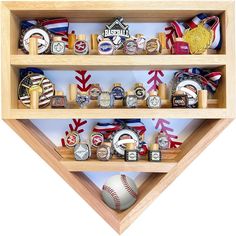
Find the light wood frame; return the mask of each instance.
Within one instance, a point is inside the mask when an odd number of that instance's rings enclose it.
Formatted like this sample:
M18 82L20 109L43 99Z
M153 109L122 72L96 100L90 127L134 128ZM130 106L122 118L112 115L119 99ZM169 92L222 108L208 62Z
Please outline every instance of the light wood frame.
M214 0L202 1L191 0L187 1L167 0L144 1L114 1L110 2L104 1L91 1L61 2L5 2L1 4L2 33L1 37L2 49L2 116L8 125L12 128L78 193L119 233L123 232L142 212L213 140L231 121L236 116L235 103L236 86L235 81L235 62L234 1L222 0L216 4ZM123 70L155 68L164 69L170 69L197 66L207 68L220 69L223 74L223 79L214 98L217 102L215 107L206 109L176 110L165 108L157 112L152 110L142 109L133 109L129 110L119 109L106 110L106 118L133 118L137 117L146 118L158 117L163 118L201 118L208 119L186 140L170 165L170 162L158 164L155 169L150 166L146 172L154 172L139 188L139 198L135 205L126 211L119 213L112 210L103 203L100 197L100 191L92 181L81 172L90 168L95 171L103 170L98 165L94 170L93 166L78 167L75 163L66 163L61 154L51 141L27 119L36 118L49 119L81 117L82 118L105 118L97 109L88 109L84 112L78 109L68 109L62 111L50 109L38 110L23 109L18 107L17 88L18 69L24 66L36 66L40 68L59 69L85 69L96 69ZM221 17L223 48L214 55L198 55L179 56L175 55L145 56L130 56L117 55L110 57L91 55L81 57L79 64L77 56L67 55L58 57L51 55L23 55L19 52L18 45L19 23L21 19L33 17L52 17L62 16L69 17L70 22L108 22L115 16L121 15L129 22L151 22L177 20L185 20L202 11L209 14L217 14ZM109 170L121 170L146 171L139 166L119 166L113 163Z

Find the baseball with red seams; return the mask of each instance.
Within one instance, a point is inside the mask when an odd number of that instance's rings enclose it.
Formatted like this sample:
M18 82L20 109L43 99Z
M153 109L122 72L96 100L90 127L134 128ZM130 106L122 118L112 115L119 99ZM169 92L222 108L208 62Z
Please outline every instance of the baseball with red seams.
M138 189L135 183L132 179L127 176L122 174L123 175L115 175L109 178L103 186L102 193L102 198L105 203L111 208L115 210L120 211L127 209L133 205L136 202L138 193Z

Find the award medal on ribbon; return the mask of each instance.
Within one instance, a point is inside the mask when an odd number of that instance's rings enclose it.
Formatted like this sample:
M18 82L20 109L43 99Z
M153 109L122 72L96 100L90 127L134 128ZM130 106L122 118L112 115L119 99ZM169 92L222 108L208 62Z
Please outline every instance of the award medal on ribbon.
M193 29L188 29L184 32L183 39L183 40L189 44L190 52L192 54L201 54L205 52L211 46L213 39L213 31L210 29L205 27L204 24L204 20L203 23L201 23L196 27Z
M65 140L65 144L67 148L72 148L76 146L76 143L77 145L80 141L80 137L78 132L76 131L73 131L69 132L66 136Z
M18 90L18 95L21 102L24 106L29 107L30 107L30 95L31 91L36 90L39 92L39 108L41 108L45 107L49 105L52 97L54 94L54 87L50 80L45 77L44 75L36 73L30 73L22 79L19 85Z
M109 38L112 42L114 45L115 50L120 49L123 45L126 39L130 37L129 32L128 25L125 24L122 17L117 17L112 23L105 26L106 27L102 35L105 38Z
M28 54L29 52L29 42L31 37L37 37L38 41L38 54L46 54L50 52L51 48L52 34L44 27L37 26L33 26L29 28L28 28L21 34L20 41L20 46L24 53Z
M112 144L115 154L120 157L124 157L125 153L126 145L128 143L134 143L137 149L140 150L141 146L142 137L137 134L137 132L130 128L126 127L122 129L117 131L112 134L111 139Z

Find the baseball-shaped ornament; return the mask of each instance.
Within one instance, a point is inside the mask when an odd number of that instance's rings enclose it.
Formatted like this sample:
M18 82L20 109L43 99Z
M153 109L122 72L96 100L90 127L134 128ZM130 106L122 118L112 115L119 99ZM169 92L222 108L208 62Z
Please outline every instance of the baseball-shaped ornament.
M136 202L138 193L138 189L135 183L132 179L125 175L115 175L111 177L110 177L103 186L102 193L102 198L105 203L111 208L118 211L122 211L127 209L133 205Z

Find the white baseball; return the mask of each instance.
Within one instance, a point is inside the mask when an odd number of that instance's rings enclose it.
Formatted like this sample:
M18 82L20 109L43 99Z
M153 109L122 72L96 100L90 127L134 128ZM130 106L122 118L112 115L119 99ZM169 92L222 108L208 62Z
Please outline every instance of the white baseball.
M115 175L111 177L110 177L103 186L102 195L103 200L109 207L118 211L121 211L127 209L133 205L136 201L138 193L138 190L136 185L134 181L130 178L125 175Z

